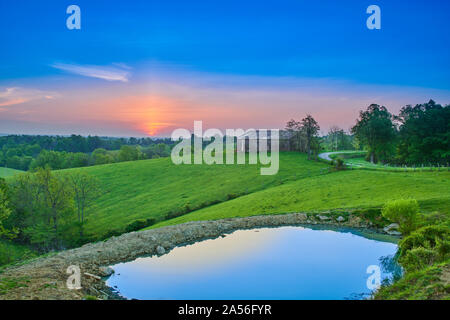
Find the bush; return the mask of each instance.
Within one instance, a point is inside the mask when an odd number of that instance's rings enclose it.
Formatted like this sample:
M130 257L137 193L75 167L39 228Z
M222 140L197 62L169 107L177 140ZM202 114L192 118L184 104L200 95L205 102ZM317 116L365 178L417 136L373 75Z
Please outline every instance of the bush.
M444 225L435 225L423 227L413 232L407 237L400 241L399 245L400 249L399 257L399 261L404 268L408 271L414 271L419 270L434 263L444 261L450 258L450 232L448 226Z
M148 218L150 219L140 219L133 222L127 225L125 229L125 232L130 232L137 231L152 225L155 224L156 220L152 218Z
M338 170L343 170L344 168L344 161L343 159L339 157L339 159L338 157L335 161L335 168Z
M234 193L231 193L227 194L227 200L231 200L236 198L240 196L239 195Z
M117 236L121 235L124 232L120 230L109 230L103 235L102 239L106 239Z
M399 261L406 271L410 272L411 271L417 271L422 269L433 264L437 260L437 256L434 250L421 247L415 248L406 252Z
M399 224L401 232L406 235L413 231L417 224L417 215L419 210L419 206L416 200L412 199L401 199L388 202L382 209L382 216L391 221Z

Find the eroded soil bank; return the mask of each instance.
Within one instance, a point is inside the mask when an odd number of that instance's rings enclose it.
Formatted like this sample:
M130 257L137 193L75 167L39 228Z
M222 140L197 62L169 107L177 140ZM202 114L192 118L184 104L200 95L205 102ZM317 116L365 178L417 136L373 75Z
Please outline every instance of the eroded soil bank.
M129 233L100 242L87 244L79 248L64 251L48 257L39 258L21 266L10 267L0 274L0 280L3 284L4 291L0 291L0 299L82 299L89 295L102 299L112 299L117 298L105 284L104 279L100 278L105 272L105 266L133 260L140 256L160 254L166 253L176 246L191 243L210 238L216 238L239 229L249 229L263 227L272 227L292 225L319 225L370 229L370 223L362 220L355 215L351 215L344 219L314 214L293 213L280 215L267 215L209 221L188 222L183 224L136 232ZM69 276L66 269L72 265L79 266L81 273L81 289L76 290L67 288L66 282Z

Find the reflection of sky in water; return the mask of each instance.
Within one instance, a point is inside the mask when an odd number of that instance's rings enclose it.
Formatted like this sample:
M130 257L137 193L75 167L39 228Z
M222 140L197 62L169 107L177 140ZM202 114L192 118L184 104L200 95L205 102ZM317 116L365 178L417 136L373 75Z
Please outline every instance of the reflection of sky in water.
M314 230L297 227L282 227L275 229L241 230L221 238L199 242L188 246L175 248L169 253L160 257L140 258L134 261L113 266L116 273L107 281L108 285L117 287L121 294L129 298L146 299L343 299L353 294L368 293L366 268L370 265L378 265L380 257L394 254L397 248L395 244L367 239L350 233L321 230Z

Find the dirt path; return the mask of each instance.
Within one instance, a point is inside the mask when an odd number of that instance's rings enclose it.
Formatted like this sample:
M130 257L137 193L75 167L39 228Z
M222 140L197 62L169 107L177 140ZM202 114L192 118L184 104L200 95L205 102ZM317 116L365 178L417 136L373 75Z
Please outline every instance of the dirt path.
M317 156L320 158L324 160L330 161L334 160L329 156L336 154L348 154L355 153L359 153L362 151L338 151L334 152L329 152L321 153Z

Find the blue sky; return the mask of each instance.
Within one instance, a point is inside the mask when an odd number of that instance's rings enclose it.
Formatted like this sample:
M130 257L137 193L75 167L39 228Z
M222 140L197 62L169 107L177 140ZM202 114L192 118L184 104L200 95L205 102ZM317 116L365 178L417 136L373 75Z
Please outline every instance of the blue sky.
M450 82L450 1L382 1L378 0L266 1L104 1L94 0L56 1L1 1L0 6L0 31L2 46L0 53L0 86L3 90L13 87L54 91L71 88L101 86L106 78L89 79L88 71L80 72L79 68L104 67L107 75L119 71L119 80L125 77L127 82L144 78L156 68L177 78L176 73L215 75L215 82L230 81L236 77L283 78L341 81L354 85L399 87L438 90L441 97L449 98ZM366 7L376 3L381 9L381 30L367 30L366 25ZM67 30L65 22L67 16L66 9L71 3L81 7L81 30Z

